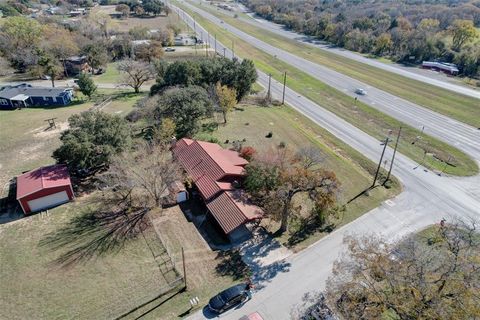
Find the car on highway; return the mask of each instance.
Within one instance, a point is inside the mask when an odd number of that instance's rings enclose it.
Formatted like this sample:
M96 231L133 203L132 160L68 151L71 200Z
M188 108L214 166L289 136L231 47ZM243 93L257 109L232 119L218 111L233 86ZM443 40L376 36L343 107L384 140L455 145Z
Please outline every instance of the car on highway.
M364 89L360 88L357 88L355 91L356 94L361 95L366 95L367 93Z
M175 48L167 47L165 50L165 52L174 52L176 49Z
M250 288L249 284L243 283L229 288L221 292L209 300L208 306L210 310L218 314L220 314L234 307L242 304L249 300L250 296Z

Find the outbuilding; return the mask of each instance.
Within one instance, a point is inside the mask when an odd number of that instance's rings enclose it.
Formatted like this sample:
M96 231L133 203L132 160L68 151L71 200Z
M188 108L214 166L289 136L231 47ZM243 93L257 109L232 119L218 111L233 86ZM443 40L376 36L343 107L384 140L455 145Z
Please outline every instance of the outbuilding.
M17 197L24 214L28 214L48 209L68 202L74 199L74 195L68 170L65 165L51 165L27 172L17 177Z

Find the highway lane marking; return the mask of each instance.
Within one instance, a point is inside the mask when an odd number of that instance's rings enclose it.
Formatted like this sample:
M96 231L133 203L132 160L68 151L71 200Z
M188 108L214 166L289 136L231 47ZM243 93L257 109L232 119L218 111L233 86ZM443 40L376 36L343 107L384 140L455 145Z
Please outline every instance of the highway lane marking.
M396 205L395 202L394 202L391 200L386 200L385 203L386 204L391 207L394 207Z

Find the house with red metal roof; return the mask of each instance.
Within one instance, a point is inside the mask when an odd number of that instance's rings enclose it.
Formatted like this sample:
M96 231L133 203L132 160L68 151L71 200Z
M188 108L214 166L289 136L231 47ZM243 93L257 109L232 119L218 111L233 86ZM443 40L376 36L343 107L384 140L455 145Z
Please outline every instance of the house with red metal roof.
M74 199L74 194L68 170L65 165L51 165L27 172L17 177L17 198L24 213L28 214L48 209L70 201Z
M243 190L239 189L240 183L245 176L245 166L249 162L239 156L238 152L222 148L218 144L184 138L176 142L172 150L174 155L195 185L204 201L209 212L223 232L233 241L237 240L249 232L246 223L261 219L263 212L259 207L252 204Z

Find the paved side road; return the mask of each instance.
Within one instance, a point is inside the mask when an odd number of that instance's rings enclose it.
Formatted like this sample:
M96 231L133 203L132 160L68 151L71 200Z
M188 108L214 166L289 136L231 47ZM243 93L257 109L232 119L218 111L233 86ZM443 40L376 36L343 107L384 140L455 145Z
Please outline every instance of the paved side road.
M480 219L480 176L463 179L441 177L425 169L401 154L397 154L397 163L394 172L404 186L404 192L395 198L385 202L380 206L347 225L337 230L312 246L297 254L285 258L282 265L289 267L280 269L273 267L271 272L275 272L275 277L260 282L262 289L255 293L252 299L239 309L232 310L221 316L221 319L238 319L245 315L258 311L264 319L278 320L289 319L292 307L301 301L301 297L307 292L325 288L325 281L331 273L333 261L343 252L343 237L347 234L367 234L379 232L392 241L410 233L421 229L444 218L448 220L456 217ZM369 136L360 130L287 87L286 94L286 102L318 124L372 160L377 161L382 148L379 141ZM281 97L283 87L280 83L272 81L272 94L277 98ZM259 81L264 85L268 85L268 78L266 74L259 72ZM193 20L186 14L180 14L186 22L193 27ZM193 315L190 319L206 319L201 311ZM218 52L222 54L224 45L217 43ZM206 34L205 30L197 24L197 31ZM387 147L386 156L392 156L392 150ZM232 58L232 53L225 48L227 57ZM177 7L171 6L176 11Z

